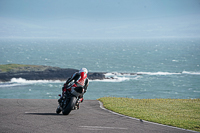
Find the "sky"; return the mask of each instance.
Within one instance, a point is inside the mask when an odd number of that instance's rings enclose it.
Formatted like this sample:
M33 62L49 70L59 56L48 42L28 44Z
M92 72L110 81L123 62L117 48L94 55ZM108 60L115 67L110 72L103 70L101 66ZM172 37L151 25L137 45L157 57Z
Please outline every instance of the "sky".
M55 38L78 39L110 39L151 38L174 37L172 38L181 37L200 37L200 0L0 0L0 38Z

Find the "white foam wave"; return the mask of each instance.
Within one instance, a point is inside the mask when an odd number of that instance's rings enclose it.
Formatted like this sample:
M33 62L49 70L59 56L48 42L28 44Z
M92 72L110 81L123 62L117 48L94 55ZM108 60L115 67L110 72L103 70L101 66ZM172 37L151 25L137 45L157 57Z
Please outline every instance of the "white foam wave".
M40 83L61 83L64 81L56 80L28 80L21 78L12 78L10 82L13 83L29 84Z
M114 72L112 73L108 73L104 74L106 78L106 79L101 80L97 79L98 80L93 80L91 81L106 82L120 82L132 80L136 80L141 76L136 75L132 75L129 73L124 73L126 74L122 73Z
M194 72L184 71L181 73L185 74L198 75L200 75L200 72Z
M0 83L0 88L9 87L20 86L21 84L14 83L16 84L8 82L6 83Z
M107 82L121 82L131 80L136 80L141 77L143 76L141 75L151 75L155 76L154 75L160 76L164 75L162 76L169 75L178 75L185 74L200 75L200 72L192 72L185 71L181 72L137 72L136 75L132 75L131 73L117 73L119 72L107 73L105 75L106 79L100 80L93 80L91 81Z
M149 75L177 75L182 73L177 73L163 72L139 72L136 74Z
M131 74L129 73L122 73L115 72L111 73L107 73L103 75L105 75L105 77L116 76L114 75L121 76L131 76Z
M148 75L174 75L187 74L196 75L200 75L200 72L184 71L182 72L171 73L169 72L137 72L137 74Z
M93 80L89 80L92 82L120 82L132 80L137 80L144 75L176 75L184 74L195 75L200 75L200 72L184 71L179 73L161 72L137 72L138 75L133 75L130 73L117 73L119 72L107 73L105 75L106 79L100 80L99 79ZM28 80L21 78L12 78L10 82L2 83L0 83L0 88L3 87L10 87L24 85L40 83L64 83L64 81L56 80Z
M96 79L98 80L93 80L91 81L105 82L119 82L126 81L130 80L130 78L124 77L120 77L114 76L116 77L107 78L102 80Z
M12 78L10 82L2 83L0 83L0 88L3 87L10 87L19 86L31 84L42 83L63 83L63 81L57 80L28 80L21 78Z

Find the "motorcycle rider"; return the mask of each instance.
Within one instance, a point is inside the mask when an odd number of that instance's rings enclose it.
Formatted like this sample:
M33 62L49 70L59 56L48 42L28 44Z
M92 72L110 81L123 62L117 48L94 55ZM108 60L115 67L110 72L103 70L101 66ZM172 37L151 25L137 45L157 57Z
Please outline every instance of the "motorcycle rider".
M62 95L60 99L58 100L59 104L62 100L62 98L65 92L67 91L71 91L72 88L75 87L73 88L80 87L82 91L83 92L79 92L83 94L81 96L79 96L79 99L77 105L78 110L79 108L79 103L83 102L83 95L85 93L86 93L88 85L89 85L89 79L87 77L88 70L86 68L82 68L78 71L80 72L76 72L70 77L72 78L69 78L63 86L62 89ZM72 81L74 80L74 84L70 87L68 87L68 84Z

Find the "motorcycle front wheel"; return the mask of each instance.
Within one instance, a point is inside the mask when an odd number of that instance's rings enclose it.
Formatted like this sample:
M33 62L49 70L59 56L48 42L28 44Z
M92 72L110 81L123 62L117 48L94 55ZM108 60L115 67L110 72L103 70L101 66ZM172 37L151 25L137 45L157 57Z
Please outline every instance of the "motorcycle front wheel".
M62 112L64 116L65 115L68 115L74 107L76 103L76 99L77 101L76 97L71 97L69 102L67 106L66 105L66 109L65 107Z
M60 107L59 106L56 110L56 112L58 115L61 111Z

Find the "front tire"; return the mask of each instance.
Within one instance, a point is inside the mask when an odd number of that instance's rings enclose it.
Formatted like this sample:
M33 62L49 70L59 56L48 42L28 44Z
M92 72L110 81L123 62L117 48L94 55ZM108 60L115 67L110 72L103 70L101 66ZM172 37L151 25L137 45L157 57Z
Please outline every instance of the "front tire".
M56 112L58 115L61 111L60 107L59 106L56 110Z
M74 107L76 103L76 99L77 101L76 97L71 97L71 98L66 108L65 109L64 108L62 112L63 114L64 115L68 115Z

